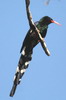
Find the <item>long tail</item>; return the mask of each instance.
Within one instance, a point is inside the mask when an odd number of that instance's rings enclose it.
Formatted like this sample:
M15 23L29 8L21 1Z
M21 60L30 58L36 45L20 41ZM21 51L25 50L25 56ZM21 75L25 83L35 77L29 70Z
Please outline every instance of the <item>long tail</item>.
M12 98L15 93L17 86L21 81L21 79L25 72L28 67L30 60L31 62L32 56L32 52L31 52L27 55L23 54L25 53L23 51L19 60L18 66L14 77L14 80L12 89L10 93L10 95Z

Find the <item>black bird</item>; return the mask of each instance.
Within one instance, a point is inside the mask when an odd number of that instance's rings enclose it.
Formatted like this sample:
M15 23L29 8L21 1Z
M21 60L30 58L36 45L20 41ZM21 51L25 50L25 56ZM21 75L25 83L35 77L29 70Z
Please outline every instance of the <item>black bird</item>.
M12 89L10 93L10 96L13 96L15 92L17 85L20 83L21 79L25 72L28 67L30 60L31 62L32 57L33 49L40 41L37 34L33 31L35 30L29 29L29 31L28 31L26 36L23 42L23 43L22 47L20 51L21 55L19 60L16 72L14 78L13 85ZM42 18L34 24L36 25L36 26L39 30L42 37L45 38L45 37L47 33L48 25L52 23L57 23L55 24L61 25L55 21L51 18L47 16L46 16Z

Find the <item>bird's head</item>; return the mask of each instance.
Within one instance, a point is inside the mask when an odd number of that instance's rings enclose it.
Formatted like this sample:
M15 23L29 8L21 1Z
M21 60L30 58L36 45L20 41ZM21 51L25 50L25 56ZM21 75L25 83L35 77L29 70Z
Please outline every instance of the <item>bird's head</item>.
M59 23L55 21L51 18L47 16L46 16L42 18L41 18L39 22L42 26L52 24L50 23L54 23L58 25L62 25L60 24Z

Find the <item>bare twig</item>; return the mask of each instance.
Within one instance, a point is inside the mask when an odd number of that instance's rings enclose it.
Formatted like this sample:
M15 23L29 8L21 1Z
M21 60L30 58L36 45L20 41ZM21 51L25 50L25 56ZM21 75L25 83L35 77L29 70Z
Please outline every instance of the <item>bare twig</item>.
M45 5L49 5L49 4L51 0L46 0L45 3ZM57 0L59 1L61 0Z
M48 5L50 1L51 0L47 0L45 3L45 5Z
M29 8L30 2L30 0L25 0L26 4L26 10L29 23L31 29L35 31L38 35L40 42L43 48L43 49L48 56L50 56L50 53L47 47L45 42L40 33L40 32L34 23L32 19L32 16Z

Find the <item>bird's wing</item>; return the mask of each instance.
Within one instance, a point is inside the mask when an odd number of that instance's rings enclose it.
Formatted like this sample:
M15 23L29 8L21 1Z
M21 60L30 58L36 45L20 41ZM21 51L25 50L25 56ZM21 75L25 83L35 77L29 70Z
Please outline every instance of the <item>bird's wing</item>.
M20 54L21 53L23 49L26 44L29 37L30 33L31 30L30 29L27 33L27 34L23 42L22 46L20 50ZM39 21L37 21L33 24L38 25Z
M20 54L21 53L23 49L26 45L29 39L30 31L30 29L27 33L27 35L26 35L21 48L20 50Z

